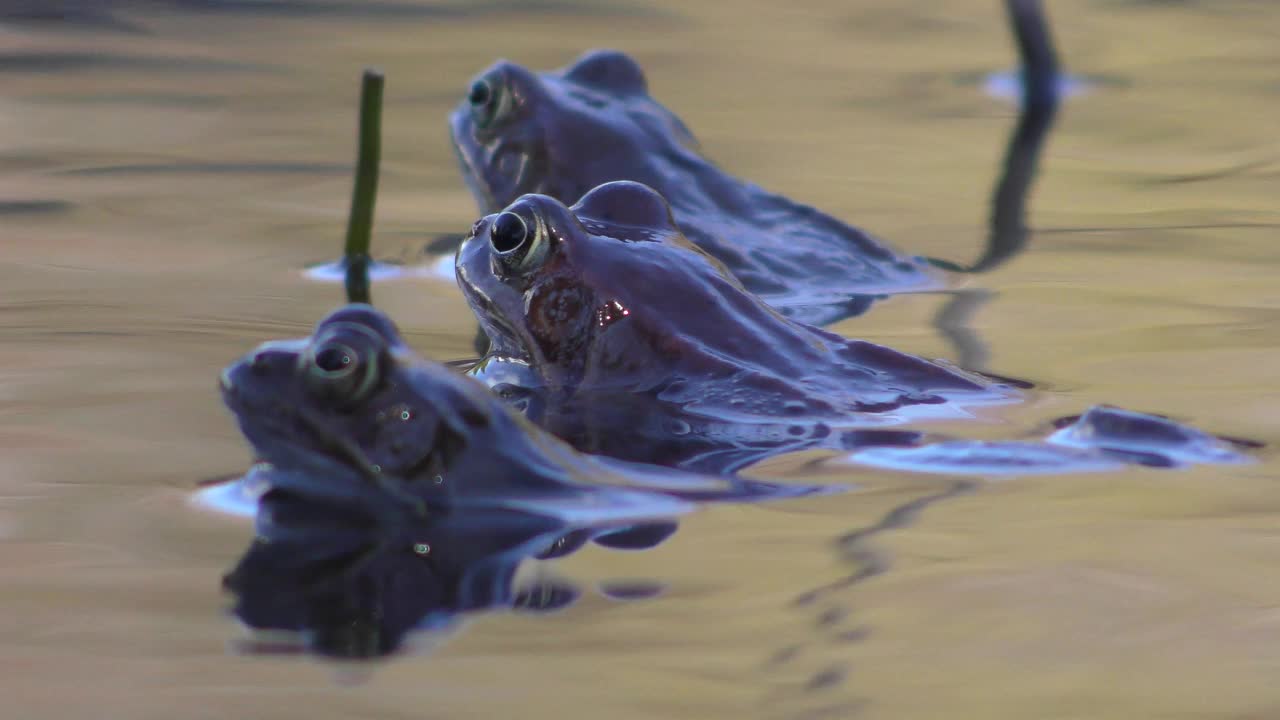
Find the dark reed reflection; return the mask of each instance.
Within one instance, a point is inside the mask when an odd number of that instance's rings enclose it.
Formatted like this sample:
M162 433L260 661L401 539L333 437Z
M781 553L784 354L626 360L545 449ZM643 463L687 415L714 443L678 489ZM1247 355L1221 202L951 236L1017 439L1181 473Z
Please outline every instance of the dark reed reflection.
M1036 174L1040 153L1055 119L1060 98L1059 63L1040 0L1006 0L1006 8L1019 53L1022 84L1021 111L1007 145L1000 174L992 194L989 228L985 250L973 263L965 266L935 259L934 264L955 272L982 273L999 267L1026 249L1029 234L1026 221L1027 199ZM989 357L987 346L970 326L970 321L979 308L994 296L984 289L958 290L949 302L935 315L934 325L953 347L958 363L963 367L978 370L986 369Z

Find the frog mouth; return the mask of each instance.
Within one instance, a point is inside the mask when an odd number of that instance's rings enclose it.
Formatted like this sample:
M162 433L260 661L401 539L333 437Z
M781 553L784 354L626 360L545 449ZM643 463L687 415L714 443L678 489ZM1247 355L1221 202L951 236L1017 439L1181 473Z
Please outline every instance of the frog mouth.
M512 292L489 269L492 256L486 244L485 249L468 251L467 244L483 241L473 237L468 239L460 249L460 261L456 265L459 284L468 303L491 344L488 355L497 354L518 359L530 360L532 338L520 331L517 323L512 321L499 303L483 287L493 287L499 292ZM479 278L475 277L474 267L480 267Z
M455 137L454 150L465 182L481 212L492 212L498 210L498 204L492 191L475 165L476 152L469 152Z

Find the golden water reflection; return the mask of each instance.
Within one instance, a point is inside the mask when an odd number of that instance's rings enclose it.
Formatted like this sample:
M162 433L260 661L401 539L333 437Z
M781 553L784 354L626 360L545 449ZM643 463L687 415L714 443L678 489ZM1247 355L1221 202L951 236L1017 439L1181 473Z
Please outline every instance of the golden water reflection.
M924 507L912 523L841 546L836 538L878 523L895 507L947 491L952 479L807 465L808 456L776 459L758 475L860 482L863 493L698 514L667 544L647 553L582 552L542 572L564 574L584 585L615 578L660 578L670 589L656 600L622 604L592 592L562 615L477 617L434 649L367 669L237 655L218 580L250 536L246 523L193 510L186 501L197 480L241 470L250 458L215 392L217 370L261 340L302 334L341 298L337 287L306 282L297 270L337 252L348 201L358 75L369 64L388 74L384 161L374 245L385 255L410 255L428 235L468 228L476 211L455 169L443 118L471 76L501 54L539 69L561 65L589 46L617 46L639 57L656 92L729 170L843 216L914 253L965 260L978 254L988 196L1013 109L982 94L973 79L1014 62L998 2L622 3L581 11L569 3L443 14L194 12L189 3L99 5L145 31L28 23L0 27L0 201L28 204L0 215L0 445L0 548L5 602L0 631L5 706L12 717L565 717L593 711L612 717L1267 717L1280 712L1280 471L1267 450L1253 466L1039 478L993 484ZM1263 2L1171 3L1065 0L1050 7L1066 67L1108 81L1064 105L1032 202L1032 252L968 284L997 294L974 318L996 371L1042 384L1027 403L937 429L973 437L1011 437L1097 402L1173 415L1215 432L1280 442L1277 211L1280 8ZM446 283L418 279L374 287L375 298L423 353L439 360L467 356L474 326L458 291ZM929 324L946 295L899 296L837 329L935 357L952 351ZM885 570L851 586L839 582L869 567Z

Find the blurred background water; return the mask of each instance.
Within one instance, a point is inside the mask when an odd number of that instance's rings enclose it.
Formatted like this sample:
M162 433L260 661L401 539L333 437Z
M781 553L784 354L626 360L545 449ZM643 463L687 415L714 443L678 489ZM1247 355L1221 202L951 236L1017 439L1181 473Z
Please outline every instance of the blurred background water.
M266 0L0 0L0 598L0 673L6 717L80 718L365 717L766 717L1268 717L1280 713L1280 468L1266 449L1256 465L1021 478L954 493L955 479L809 462L822 454L783 457L753 469L754 476L859 483L861 493L699 512L666 544L642 554L587 550L528 572L570 578L584 588L621 583L665 586L660 596L622 604L595 590L554 616L483 615L388 662L361 667L241 654L218 582L252 534L248 522L192 508L188 500L198 480L240 472L251 459L214 389L218 370L261 340L302 335L342 298L340 287L305 280L301 268L336 256L348 206L359 70L376 65L388 74L375 254L413 260L431 236L465 231L477 213L457 173L444 120L474 74L501 55L539 70L563 65L589 47L616 46L638 57L653 89L729 171L830 211L911 252L964 261L981 253L991 188L1016 108L983 89L1016 61L999 2L480 2ZM1031 250L994 272L964 281L994 294L970 323L987 345L989 369L1038 383L1027 402L933 429L975 438L1019 437L1097 402L1170 415L1214 432L1280 442L1279 138L1280 5L1256 1L1057 0L1048 8L1065 68L1094 82L1064 103L1031 202ZM475 324L455 286L422 277L374 285L375 298L423 354L440 360L468 357ZM896 296L836 330L938 358L955 352L930 321L949 295Z

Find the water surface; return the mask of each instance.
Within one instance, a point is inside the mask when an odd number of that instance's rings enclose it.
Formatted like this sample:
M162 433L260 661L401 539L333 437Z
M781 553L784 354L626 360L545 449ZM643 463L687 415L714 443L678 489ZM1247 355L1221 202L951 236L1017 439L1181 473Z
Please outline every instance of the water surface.
M1015 62L996 2L743 3L733 9L674 2L495 4L307 3L132 2L67 3L71 20L50 20L30 3L0 0L0 487L0 667L8 715L51 718L572 717L594 710L611 718L1266 717L1280 713L1280 467L1266 449L1257 464L1169 472L1141 469L978 482L817 462L820 452L778 459L754 470L762 478L858 483L861 492L751 507L714 507L692 517L661 547L637 554L588 549L527 572L571 578L590 593L553 616L482 615L389 662L362 667L243 655L218 582L252 535L247 522L193 508L187 500L199 479L240 472L252 459L216 395L217 371L262 340L302 335L342 298L339 286L308 281L301 269L337 254L348 201L359 71L370 64L387 72L383 173L374 244L381 257L412 261L430 237L465 231L477 214L453 164L444 117L473 74L501 55L538 68L560 66L589 46L617 46L639 57L654 89L728 169L859 224L904 250L963 262L980 254L990 189L1015 110L974 81ZM1038 382L1028 401L929 428L973 439L1019 439L1098 402L1171 415L1217 433L1280 442L1280 250L1277 5L1259 2L1177 3L1065 0L1050 7L1063 64L1081 77L1106 78L1064 104L1031 202L1032 249L993 273L965 281L993 295L972 318L992 371ZM374 284L374 296L424 355L443 360L469 356L474 325L457 288L430 276ZM956 352L930 322L949 295L896 296L836 330L933 357ZM609 587L665 587L644 601L616 602Z

